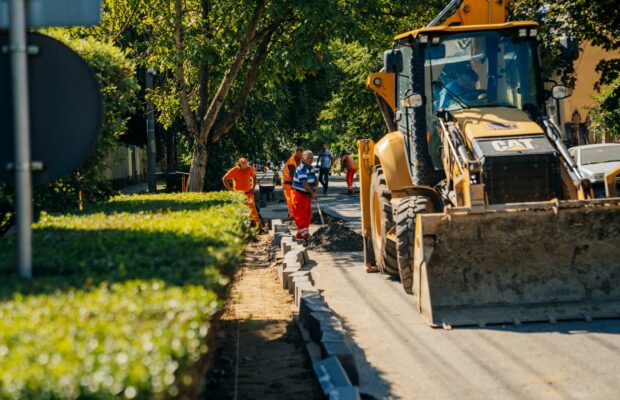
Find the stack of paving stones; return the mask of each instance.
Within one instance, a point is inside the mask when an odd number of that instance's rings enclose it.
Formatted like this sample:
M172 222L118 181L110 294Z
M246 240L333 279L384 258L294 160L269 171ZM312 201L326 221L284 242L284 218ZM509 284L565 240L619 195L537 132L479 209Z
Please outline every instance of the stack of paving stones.
M344 329L340 320L327 305L314 285L310 268L308 254L303 242L294 238L289 231L287 225L276 219L271 224L274 244L281 249L282 261L278 268L279 278L283 289L287 290L294 296L297 315L296 319L306 343L311 358L313 362L313 367L325 396L329 399L360 400L359 383L359 378L355 360Z

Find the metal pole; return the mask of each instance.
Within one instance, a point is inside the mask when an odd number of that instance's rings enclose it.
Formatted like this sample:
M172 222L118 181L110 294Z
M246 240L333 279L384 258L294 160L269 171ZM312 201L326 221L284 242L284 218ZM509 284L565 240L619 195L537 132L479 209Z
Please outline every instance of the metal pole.
M154 193L156 192L156 178L155 174L156 170L155 139L155 129L154 108L152 100L147 100L147 113L146 117L147 133L147 159L148 163L147 168L147 176L149 192ZM154 71L152 68L148 68L146 74L146 85L147 93L151 94L153 87L153 79Z
M32 276L32 234L31 230L32 214L32 186L31 175L29 110L26 28L25 7L25 0L10 0L9 4L10 28L9 32L10 42L13 106L13 111L15 146L16 213L17 223L19 272L20 276L29 280Z

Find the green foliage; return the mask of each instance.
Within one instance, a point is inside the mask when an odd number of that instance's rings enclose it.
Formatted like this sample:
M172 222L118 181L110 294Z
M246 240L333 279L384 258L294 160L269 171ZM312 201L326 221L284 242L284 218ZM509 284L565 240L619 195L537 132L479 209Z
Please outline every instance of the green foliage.
M620 135L620 78L617 78L616 81L604 88L599 95L595 97L596 102L594 107L588 111L591 121L590 130L600 139L611 137L616 137Z
M0 288L0 398L117 398L161 398L194 391L200 380L196 366L207 350L204 340L209 328L209 320L222 305L219 298L231 272L240 261L249 215L243 196L236 193L221 192L202 194L119 196L79 214L59 216L43 215L33 228L34 258L34 280L26 282L16 276L14 235L6 235L0 242L0 269L4 278Z
M541 23L541 42L544 71L547 77L559 74L564 82L574 86L575 80L572 62L561 59L559 49L559 38L563 35L571 35L611 52L620 49L620 11L615 0L599 0L595 1L579 0L559 0L552 2L541 0L520 0L516 2L515 12L517 17L535 19ZM620 115L618 111L620 92L618 85L618 79L620 75L620 58L608 58L600 61L595 69L602 75L600 79L595 86L595 90L600 90L606 85L610 85L596 97L597 103L589 115L593 121L592 128L597 136L609 135L614 136L620 134Z
M129 117L136 111L137 101L136 97L140 88L135 77L135 65L126 55L123 51L109 43L100 42L91 38L73 38L67 30L56 29L49 32L53 36L70 47L85 59L94 72L102 95L104 110L104 117L102 130L95 148L93 152L79 170L79 174L70 176L60 180L36 192L35 197L35 202L38 208L50 211L61 211L77 209L78 203L78 192L82 191L84 195L84 201L88 204L109 196L111 188L109 183L102 178L102 172L106 169L105 157L118 143L117 139L126 132L126 124Z
M238 155L264 159L284 159L298 143L312 148L322 141L348 148L354 147L356 138L379 134L382 129L381 115L376 107L373 94L365 88L364 81L369 72L378 70L383 49L388 49L395 34L422 26L440 10L440 4L408 3L400 4L383 0L332 0L317 2L302 0L268 0L258 31L275 30L253 91L241 117L222 143L208 143L211 149L207 174L207 188L213 183L217 186L222 173ZM104 17L101 25L84 31L99 38L110 38L127 50L137 64L157 69L156 89L151 96L157 106L159 122L168 127L180 119L181 114L175 70L182 61L185 77L182 83L187 89L191 108L198 118L201 93L210 102L244 37L244 32L256 2L184 0L182 22L184 43L182 52L175 51L174 14L173 2L156 3L133 0L107 0L104 4ZM245 69L235 81L218 120L225 119L240 92ZM189 161L194 140L185 138L184 142L185 161ZM245 67L253 58L251 53Z
M8 189L5 184L0 184L0 238L13 224L15 216L13 204L13 199L11 193Z
M319 117L321 124L319 136L321 141L331 142L337 148L350 150L356 147L354 142L359 138L376 138L381 136L386 129L373 92L366 88L366 79L369 73L380 70L382 66L382 51L373 51L357 42L346 43L339 41L333 41L330 46L330 57L332 62L330 66L328 86L332 90L330 100L325 103ZM390 44L386 43L386 47Z
M514 9L516 19L532 19L541 23L541 52L546 74L550 76L559 72L564 82L574 85L572 62L564 60L560 57L559 44L560 37L564 35L572 35L581 40L585 41L609 51L620 49L620 10L617 6L617 0L599 0L595 1L579 0L559 0L552 2L541 0L517 0ZM617 78L620 71L620 59L605 59L599 62L597 69L601 74L600 84L609 84Z

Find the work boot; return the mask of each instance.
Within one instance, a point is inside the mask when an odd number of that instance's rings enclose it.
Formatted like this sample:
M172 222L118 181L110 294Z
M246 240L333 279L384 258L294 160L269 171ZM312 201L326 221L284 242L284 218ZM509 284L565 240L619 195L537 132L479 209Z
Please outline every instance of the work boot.
M353 190L351 189L349 189L347 193L347 195L353 195Z

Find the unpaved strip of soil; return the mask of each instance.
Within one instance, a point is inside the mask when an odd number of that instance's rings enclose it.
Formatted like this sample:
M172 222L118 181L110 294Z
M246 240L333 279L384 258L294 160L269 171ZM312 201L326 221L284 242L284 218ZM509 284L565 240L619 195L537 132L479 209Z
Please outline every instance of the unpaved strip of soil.
M272 264L273 252L270 235L260 235L257 242L251 243L246 247L246 261L235 277L230 296L219 324L219 346L207 376L203 399L223 400L228 399L321 399L321 393L302 339L292 317L291 309L292 297L280 287L276 267Z

